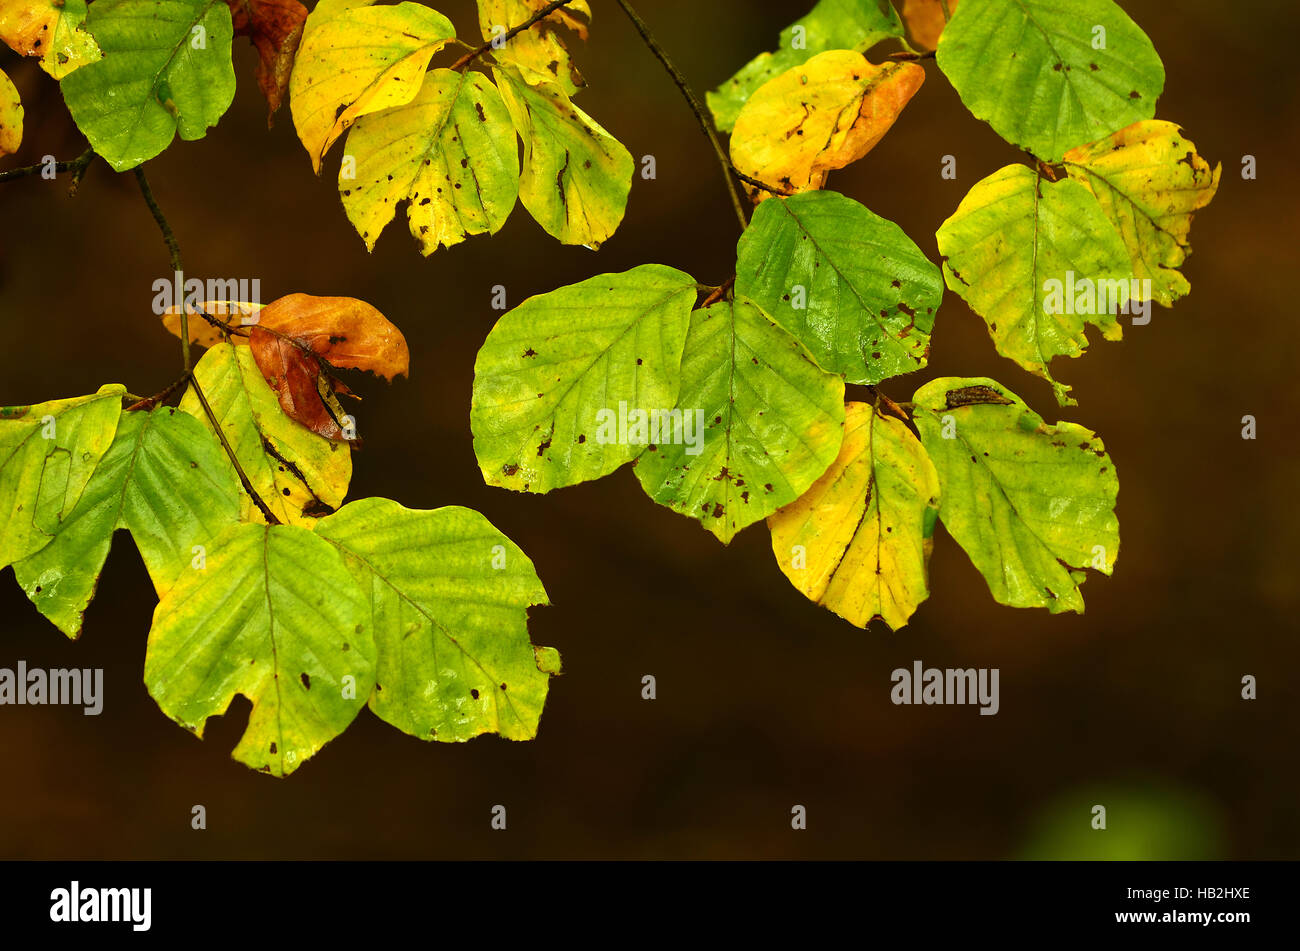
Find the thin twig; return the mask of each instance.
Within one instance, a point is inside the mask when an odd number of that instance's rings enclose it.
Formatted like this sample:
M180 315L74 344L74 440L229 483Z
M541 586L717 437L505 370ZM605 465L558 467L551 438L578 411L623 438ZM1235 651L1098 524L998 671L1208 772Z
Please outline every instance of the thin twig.
M86 169L96 156L93 148L89 148L75 159L54 163L55 174L72 171L74 175L71 191L75 193L75 189ZM34 165L10 170L0 173L0 183L41 173L49 167L47 163L42 162Z
M701 310L724 298L733 286L736 279L736 275L732 275L725 283L713 289L699 306Z
M903 407L878 390L874 385L868 385L867 389L874 399L877 408L882 404L902 421L906 422L910 422L910 416L904 411Z
M793 190L788 188L779 188L768 184L750 176L742 172L733 165L732 172L738 179L752 186L780 196L789 196L793 194Z
M191 380L192 373L188 370L185 374L158 393L149 397L135 397L133 402L124 408L124 412L141 411L150 411L157 405L165 400L177 390L181 388Z
M188 328L188 307L182 299L179 314L181 343L185 377L199 401L212 428L218 437L237 474L244 489L269 524L274 525L282 524L253 486L229 442L192 369ZM179 245L171 228L155 199L142 168L137 166L134 171L142 195L161 231L168 250L173 273L178 274L184 273ZM214 322L215 318L205 315Z
M616 0L629 18L647 46L669 73L683 95L714 150L724 177L725 186L743 232L748 225L748 219L731 178L735 172L727 153L723 148L716 132L706 112L686 80L651 33L648 27L626 0Z
M898 61L913 62L923 60L934 59L937 51L931 50L919 52L908 50L903 51L899 51L889 54L886 58L893 61Z
M519 33L526 30L558 9L575 0L553 0L523 23L511 28L499 37L495 37L461 57L450 68L457 71L462 70L478 57L491 49L498 49Z

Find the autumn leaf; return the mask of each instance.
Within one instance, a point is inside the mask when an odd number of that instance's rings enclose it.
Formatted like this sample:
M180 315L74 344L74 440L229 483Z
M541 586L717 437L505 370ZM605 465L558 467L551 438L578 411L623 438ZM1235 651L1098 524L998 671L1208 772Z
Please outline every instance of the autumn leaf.
M591 10L586 0L575 1L555 10L528 29L515 35L500 48L493 48L492 55L499 62L515 66L530 84L555 83L568 95L573 95L586 83L573 65L569 52L557 30L566 29L585 42L591 18ZM544 8L550 0L477 0L478 16L483 38L488 41L525 22Z
M0 568L35 553L52 541L75 506L113 440L126 388L110 383L93 395L51 401L30 406L0 408L0 511L7 512L6 521L0 525Z
M1069 148L1095 141L1137 121L1152 118L1165 80L1164 67L1149 38L1113 0L981 0L960 5L942 34L936 50L937 63L974 117L987 121L998 134L1042 160L1056 163Z
M191 564L195 544L207 548L225 526L239 519L241 490L232 466L215 437L199 420L173 407L161 407L151 411L122 412L113 440L72 511L61 520L56 537L39 551L14 564L15 577L37 609L69 637L79 636L83 614L93 597L116 530L128 529L160 597Z
M232 25L229 8L213 0L96 0L89 12L86 25L104 52L104 58L76 69L60 80L64 99L75 122L97 152L118 172L136 167L166 149L178 134L185 141L200 139L223 116L234 98L235 78L231 60Z
M822 52L839 49L863 52L885 38L902 35L902 26L889 0L819 0L808 13L782 30L776 50L758 55L717 88L707 94L707 102L719 131L731 131L745 103L766 82Z
M16 87L4 72L0 70L0 157L15 153L22 144L24 110Z
M925 79L924 69L915 63L870 64L862 54L847 50L834 50L820 54L763 85L748 100L737 119L730 143L732 161L741 172L789 194L822 188L829 170L841 168L864 156L880 141ZM746 185L756 203L769 197L771 193Z
M996 601L1016 607L1047 607L1051 613L1085 609L1080 589L1089 567L1110 575L1119 551L1119 529L1114 510L1119 487L1115 468L1099 436L1082 426L1064 421L1050 426L1013 393L988 378L941 378L925 385L914 394L914 421L937 470L942 494L940 519L986 580Z
M901 10L901 15L914 46L927 50L935 49L949 18L958 7L959 0L904 0Z
M409 103L418 93L431 56L456 37L454 27L445 16L420 4L405 2L394 5L372 6L373 0L321 0L308 17L290 79L290 102L295 128L318 174L324 154L359 117Z
M524 148L519 190L520 201L539 224L560 242L597 248L612 235L624 216L634 165L628 150L588 115L573 105L565 91L554 83L529 84L515 68L495 67L492 72Z
M1079 357L1088 345L1086 325L1097 326L1106 340L1119 340L1123 331L1116 314L1130 302L1132 269L1128 250L1093 194L1084 185L1067 177L1055 182L1040 179L1034 169L1013 164L976 183L936 234L947 286L961 296L986 322L998 352L1051 383L1061 405L1073 405L1068 386L1054 379L1049 364L1058 356ZM1063 289L1068 302L1054 300L1053 289ZM1093 289L1090 302L1083 288Z
M836 458L842 438L844 384L839 377L821 370L798 341L747 300L722 301L692 312L682 359L680 390L677 403L683 430L646 448L636 463L636 474L645 492L655 501L697 520L726 545L743 528L768 516L806 491Z
M352 473L351 451L346 444L325 439L290 418L281 409L275 393L267 384L249 348L221 342L207 351L193 371L233 452L255 491L281 522L311 526L317 519L342 505ZM192 388L182 398L179 408L212 426ZM242 502L242 518L261 522L263 515L246 495Z
M344 415L326 405L326 393L333 391L328 376L323 371L319 359L289 338L277 335L256 325L250 332L249 345L259 369L277 396L281 408L287 416L327 439L347 441L351 438L344 431Z
M872 384L926 366L931 332L942 295L943 281L938 269L896 224L878 216L861 204L833 191L818 191L762 203L738 243L735 293L760 305L771 318L799 340L824 370L844 375L847 382Z
M1166 307L1190 291L1190 284L1178 270L1190 252L1189 235L1193 213L1209 204L1217 189L1222 166L1211 167L1174 123L1156 120L1141 121L1095 143L1070 150L1063 159L1068 175L1087 186L1119 233L1130 254L1135 279L1151 281L1153 299Z
M268 126L272 123L274 114L280 107L289 86L290 76L308 12L305 6L297 0L226 0L231 9L235 36L248 36L260 56L255 77L268 103Z
M93 36L81 27L87 16L86 0L0 0L0 38L16 52L25 56L40 57L40 67L55 79L61 79L82 65L99 60L102 54Z
M367 598L336 548L314 533L298 526L239 523L228 527L209 544L204 570L185 570L156 607L146 649L144 679L150 693L164 713L201 738L208 718L225 714L237 693L253 703L246 728L233 754L240 763L275 776L287 776L350 724L367 700L375 681L376 655L373 612Z
M928 593L928 565L940 494L938 475L923 446L902 421L876 412L870 404L847 403L843 441L838 458L806 493L768 518L773 550L782 571L803 594L861 628L877 617L895 631L905 625Z
M472 234L495 233L503 226L515 204L519 186L518 147L514 127L501 95L488 77L479 72L430 69L417 96L407 104L360 118L349 135L346 154L355 162L355 168L340 167L339 188L346 214L370 251L396 213L398 205L405 201L410 233L420 242L422 254L430 255L440 246L452 246Z
M256 324L263 305L257 303L223 300L208 300L201 303L189 303L186 310L188 335L191 342L207 348L224 341L226 333L220 325L204 318L203 313L228 326L243 328ZM180 323L181 304L166 308L160 315L164 327L178 338L181 334ZM246 338L231 336L231 342L247 344Z

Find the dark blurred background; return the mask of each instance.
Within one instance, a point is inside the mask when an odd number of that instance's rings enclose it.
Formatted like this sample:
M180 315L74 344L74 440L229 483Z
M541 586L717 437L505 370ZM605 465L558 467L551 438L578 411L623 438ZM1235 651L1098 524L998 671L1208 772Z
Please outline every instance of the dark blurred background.
M367 713L291 778L276 782L228 759L248 715L242 699L198 741L160 713L141 682L154 593L129 537L119 535L79 642L69 642L35 612L7 571L0 587L0 665L106 667L106 706L97 719L69 707L0 707L0 858L423 858L427 857L954 858L1115 855L1169 858L1295 858L1300 852L1297 806L1297 547L1299 537L1296 358L1297 87L1291 59L1300 13L1291 3L1135 0L1122 4L1153 39L1169 74L1156 117L1176 121L1223 174L1218 196L1192 227L1191 296L1055 369L1081 404L1058 412L1048 386L995 354L983 323L949 292L937 321L929 369L883 387L898 400L935 375L994 375L1047 417L1077 420L1102 434L1121 474L1122 550L1114 577L1089 576L1083 617L999 607L963 553L941 529L933 554L932 595L906 629L860 631L801 597L779 572L762 524L724 548L696 524L648 501L630 471L538 498L484 486L473 456L468 418L474 355L498 315L489 305L492 284L507 286L510 305L563 284L652 261L681 267L711 285L731 275L737 231L710 149L677 91L612 0L595 0L592 38L574 57L590 83L577 101L633 152L657 156L657 180L635 179L623 226L599 252L558 246L519 206L502 232L422 258L400 215L369 255L343 214L335 183L341 147L316 180L285 108L269 132L248 42L236 40L237 99L205 140L173 144L147 171L182 245L190 277L261 277L264 301L292 292L363 297L399 324L412 347L412 379L389 386L364 379L352 498L381 494L416 508L458 503L479 509L532 556L554 604L533 610L533 642L559 647L565 659L534 743L429 744L402 734ZM166 250L131 177L98 163L70 201L63 183L32 178L0 186L0 405L87 393L107 381L154 393L177 375L176 344L151 313L151 281L168 273ZM975 182L1021 155L968 113L931 61L926 84L879 147L828 183L898 223L935 259L934 230ZM807 10L808 2L641 0L641 12L702 97ZM1001 713L982 718L974 707L891 705L890 670L919 659L932 666L1001 668ZM54 81L7 51L0 61L20 89L28 118L23 149L4 168L83 151ZM471 0L442 0L464 38L477 39ZM1108 831L1090 831L1092 804L1108 805ZM489 829L492 805L508 806L508 831ZM790 830L792 805L808 807L808 830ZM958 181L940 179L942 155L957 156ZM1258 700L1240 699L1242 675L1258 677ZM208 830L190 830L192 805L207 807ZM1241 180L1241 157L1257 156L1258 181ZM1258 417L1259 439L1241 439L1242 415ZM657 677L658 700L641 700L642 675Z

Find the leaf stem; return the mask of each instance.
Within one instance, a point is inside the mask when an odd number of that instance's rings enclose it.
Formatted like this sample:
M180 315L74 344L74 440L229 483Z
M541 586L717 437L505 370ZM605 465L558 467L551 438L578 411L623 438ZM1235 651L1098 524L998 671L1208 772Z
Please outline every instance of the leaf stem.
M245 491L257 507L270 526L282 524L262 499L248 478L215 415L196 377L191 372L189 381L224 449L231 461Z
M666 69L686 100L714 150L724 177L724 182L742 231L748 226L748 220L731 177L739 174L730 161L706 112L684 77L627 0L617 0L646 45ZM750 184L760 184L750 180ZM770 190L770 186L761 186Z
M499 37L495 37L469 52L452 64L451 70L462 70L478 57L493 48L493 42L498 43L495 48L499 48L519 33L526 30L558 9L575 0L553 0L523 23L511 28Z

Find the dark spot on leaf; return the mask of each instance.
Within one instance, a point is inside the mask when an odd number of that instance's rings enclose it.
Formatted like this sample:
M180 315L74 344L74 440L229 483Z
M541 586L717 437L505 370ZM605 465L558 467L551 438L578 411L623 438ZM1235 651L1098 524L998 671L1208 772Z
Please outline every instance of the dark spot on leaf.
M306 689L310 690L311 686L311 680L310 675L303 671L300 676L300 680Z
M471 695L473 699L477 700L479 697L479 693L477 689L471 689Z

